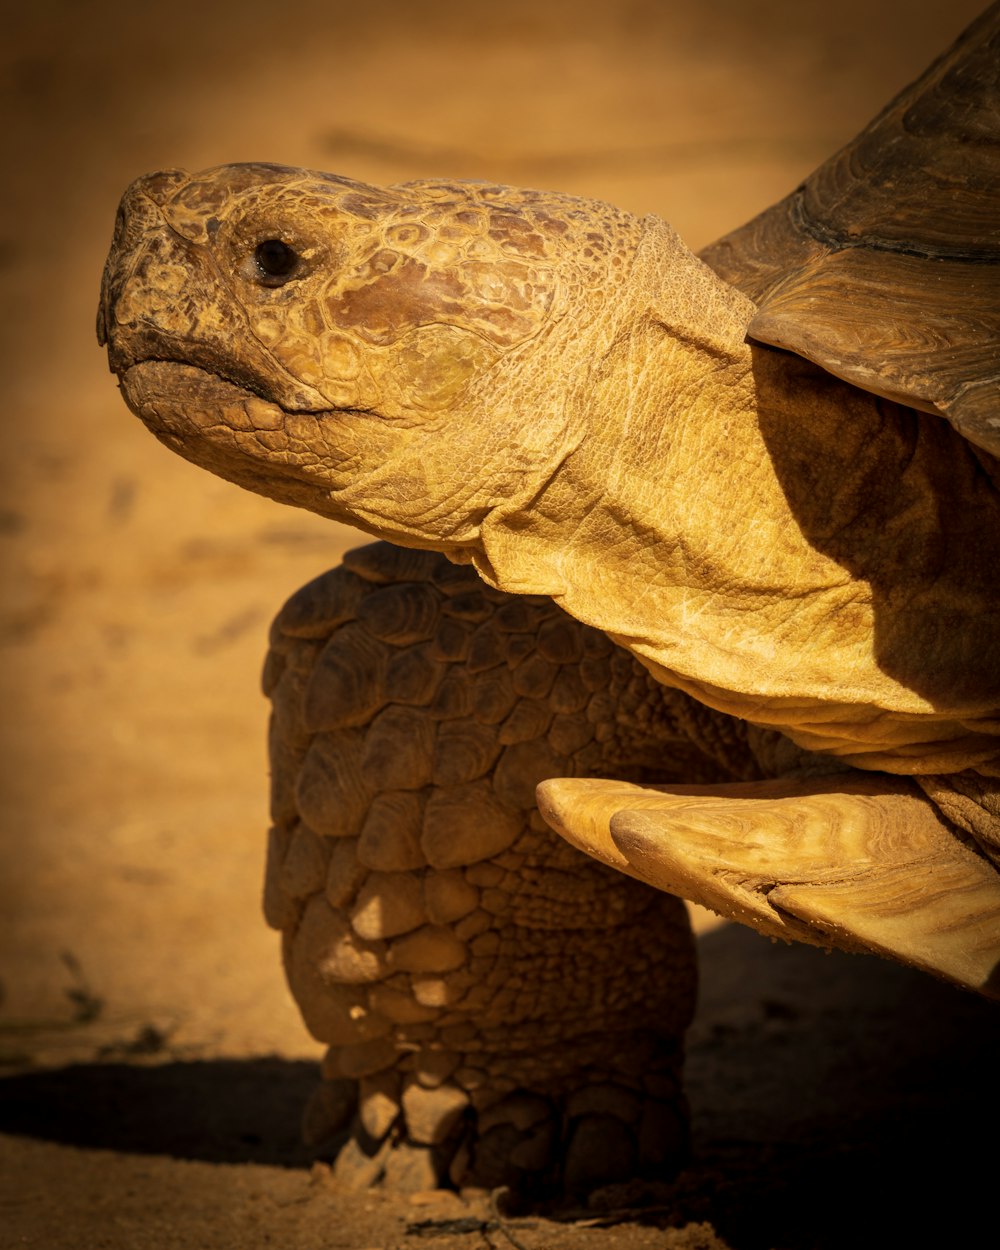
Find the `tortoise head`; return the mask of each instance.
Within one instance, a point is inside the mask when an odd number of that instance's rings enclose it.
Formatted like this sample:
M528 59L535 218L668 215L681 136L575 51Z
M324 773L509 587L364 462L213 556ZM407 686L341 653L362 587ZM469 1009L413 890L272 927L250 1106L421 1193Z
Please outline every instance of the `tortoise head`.
M470 543L482 516L499 501L532 494L579 440L571 397L585 392L595 358L613 337L616 303L643 230L640 221L607 205L487 184L421 182L380 189L332 175L258 164L222 166L193 176L174 171L143 177L125 192L104 276L98 330L127 402L160 439L189 459L251 489L411 544L456 548Z

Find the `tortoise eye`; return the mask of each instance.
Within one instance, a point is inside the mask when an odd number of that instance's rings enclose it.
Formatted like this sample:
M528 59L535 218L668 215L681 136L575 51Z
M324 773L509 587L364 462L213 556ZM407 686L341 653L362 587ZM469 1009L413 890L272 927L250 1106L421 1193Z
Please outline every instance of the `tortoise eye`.
M279 239L268 239L259 243L254 250L254 260L260 275L267 285L280 285L281 281L290 277L297 268L300 258L298 253L290 246Z

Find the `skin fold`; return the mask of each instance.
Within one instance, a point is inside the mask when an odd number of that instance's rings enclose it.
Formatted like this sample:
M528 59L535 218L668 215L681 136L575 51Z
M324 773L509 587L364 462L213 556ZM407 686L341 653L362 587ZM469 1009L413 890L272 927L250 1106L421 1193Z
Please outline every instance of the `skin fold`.
M941 59L787 198L695 257L664 221L566 195L480 183L417 182L379 189L331 174L254 163L141 177L123 196L102 285L97 330L128 406L177 453L248 489L357 527L378 539L296 593L276 619L266 668L273 791L264 914L282 934L286 973L309 1030L329 1047L305 1128L314 1141L351 1123L338 1179L417 1189L444 1182L583 1194L608 1181L669 1174L683 1163L687 1140L680 1068L696 973L682 896L774 937L889 956L990 997L1000 998L1000 631L994 582L1000 556L995 357L995 72L1000 6L993 6Z
M694 989L693 956L679 894L777 937L888 955L989 995L1000 994L1000 802L1000 626L992 583L1000 546L997 462L940 418L848 384L799 356L748 339L756 304L689 252L665 222L567 196L477 183L419 182L380 190L333 175L261 164L142 177L124 195L102 286L97 329L128 406L172 450L239 485L385 538L298 593L277 618L270 656L272 815L264 909L283 936L286 972L308 1028L329 1047L306 1129L316 1141L355 1117L339 1178L420 1189L444 1181L578 1192L640 1172L661 1175L682 1164L687 1139L679 1073Z
M336 177L266 166L230 166L191 177L176 172L142 179L127 192L105 279L101 323L126 401L162 440L186 457L249 488L353 524L396 543L438 549L505 591L546 595L632 652L665 684L855 766L909 774L998 773L1000 639L990 575L1000 551L995 463L940 422L838 381L800 358L746 342L753 305L688 252L664 222L561 196L478 184L417 183L381 191ZM275 239L295 257L287 274L267 275L256 250Z

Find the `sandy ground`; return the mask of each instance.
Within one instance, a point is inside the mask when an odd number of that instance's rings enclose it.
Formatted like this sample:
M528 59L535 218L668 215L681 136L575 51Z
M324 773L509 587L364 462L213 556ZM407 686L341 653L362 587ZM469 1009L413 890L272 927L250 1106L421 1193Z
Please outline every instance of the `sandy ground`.
M297 1142L297 1118L319 1048L305 1033L282 982L276 942L259 917L266 786L258 676L267 622L284 597L358 539L352 532L246 495L169 455L126 412L92 336L98 281L119 194L132 177L151 169L257 158L331 169L377 183L431 175L482 177L593 195L665 216L697 247L776 199L865 122L975 15L979 0L747 0L473 4L288 0L283 4L41 2L6 15L2 57L6 148L0 248L3 388L2 782L0 1021L0 1247L455 1247L781 1248L899 1245L959 1244L995 1207L996 1175L978 1135L997 1123L992 1079L1000 1019L988 1005L889 964L776 946L735 927L707 928L700 940L703 991L688 1062L697 1151L691 1170L662 1192L606 1194L605 1210L509 1224L451 1194L412 1199L337 1192Z

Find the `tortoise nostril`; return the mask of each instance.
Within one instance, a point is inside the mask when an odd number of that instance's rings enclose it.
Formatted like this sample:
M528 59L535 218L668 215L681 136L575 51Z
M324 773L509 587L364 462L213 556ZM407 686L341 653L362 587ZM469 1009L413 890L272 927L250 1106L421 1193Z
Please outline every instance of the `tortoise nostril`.
M161 207L176 193L179 187L191 179L187 171L180 169L171 169L147 174L136 180L128 190L148 198Z

